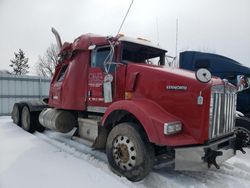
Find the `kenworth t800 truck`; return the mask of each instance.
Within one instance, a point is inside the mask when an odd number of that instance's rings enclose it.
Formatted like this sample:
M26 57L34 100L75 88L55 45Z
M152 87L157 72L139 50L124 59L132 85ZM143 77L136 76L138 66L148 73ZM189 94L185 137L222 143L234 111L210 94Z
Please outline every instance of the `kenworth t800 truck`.
M60 51L58 55L58 63L50 87L49 98L42 101L24 101L16 103L13 108L12 117L14 122L28 132L41 131L45 128L64 133L73 131L72 138L73 139L97 149L105 149L110 167L116 174L124 176L133 181L138 181L144 178L152 169L154 164L171 163L174 170L201 170L213 166L219 168L218 164L234 156L237 150L242 150L242 142L234 135L236 103L236 87L227 82L215 77L211 78L211 74L205 69L199 70L195 73L190 71L164 67L166 50L144 39L139 38L135 39L120 35L115 37L86 34L77 38L71 43L65 42L62 46L59 34L53 29Z

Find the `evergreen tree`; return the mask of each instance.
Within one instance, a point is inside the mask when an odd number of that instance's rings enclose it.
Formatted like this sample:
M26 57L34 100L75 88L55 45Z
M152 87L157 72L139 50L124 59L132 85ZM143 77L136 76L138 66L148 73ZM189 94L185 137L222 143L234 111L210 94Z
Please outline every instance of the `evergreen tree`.
M18 75L23 75L28 73L29 71L28 72L29 67L28 62L28 58L25 57L25 53L20 49L19 49L18 53L15 53L14 51L15 58L9 61L11 61L10 67L14 68L13 69L13 74Z

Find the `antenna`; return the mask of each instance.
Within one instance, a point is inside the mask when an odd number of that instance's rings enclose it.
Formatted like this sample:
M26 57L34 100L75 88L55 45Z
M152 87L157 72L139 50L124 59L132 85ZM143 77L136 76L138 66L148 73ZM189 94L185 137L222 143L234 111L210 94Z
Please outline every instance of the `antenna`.
M157 39L157 44L159 47L159 33L158 22L158 18L156 16L156 25Z
M175 57L177 57L178 45L178 17L176 20L176 46L175 53Z
M131 8L134 1L135 0L132 0L129 7L123 20L121 24L117 33L117 36L119 34L125 21L128 14Z

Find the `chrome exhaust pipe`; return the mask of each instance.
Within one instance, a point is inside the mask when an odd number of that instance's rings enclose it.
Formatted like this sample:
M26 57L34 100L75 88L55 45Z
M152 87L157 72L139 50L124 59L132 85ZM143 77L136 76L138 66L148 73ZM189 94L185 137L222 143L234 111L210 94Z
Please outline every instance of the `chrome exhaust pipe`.
M61 49L62 48L62 44L60 36L56 29L52 27L51 30L52 32L55 36L57 43L58 48Z

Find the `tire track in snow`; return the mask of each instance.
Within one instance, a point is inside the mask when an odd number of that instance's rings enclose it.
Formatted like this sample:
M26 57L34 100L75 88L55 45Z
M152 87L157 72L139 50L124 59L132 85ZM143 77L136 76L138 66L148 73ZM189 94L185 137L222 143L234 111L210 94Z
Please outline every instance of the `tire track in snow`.
M169 187L169 188L176 187L231 187L232 181L238 184L242 187L250 187L250 179L249 181L250 174L247 168L243 169L239 167L241 165L235 166L227 162L221 165L221 169L217 170L211 169L207 171L202 172L180 171L176 171L164 169L160 170L153 170L150 175L140 182L136 183L130 183L127 179L118 177L119 176L114 175L108 167L108 163L105 152L94 150L89 147L70 139L70 138L73 133L65 134L50 131L46 131L43 133L35 133L35 135L50 144L61 150L82 160L86 160L94 166L103 170L107 173L111 175L124 183L130 187L148 187L152 188ZM240 182L243 180L245 182Z
M107 163L103 158L104 153L103 153L99 151L93 150L90 148L74 141L70 139L70 134L65 134L65 135L58 133L47 131L43 132L45 133L39 133L37 132L33 134L47 143L57 148L60 153L62 151L68 154L81 160L88 161L89 163L97 168L101 169L118 180L119 181L125 184L129 187L138 187L135 185L126 179L127 178L117 176L112 173L109 169L107 165ZM142 188L145 186L141 186ZM96 157L99 156L101 157Z
M240 168L236 166L230 166L232 165L226 162L221 166L221 169L216 171L217 170L211 170L215 173L229 177L230 176L236 178L236 177L243 180L248 181L250 182L250 168L248 171L243 168Z
M91 163L95 167L103 169L106 173L110 174L116 178L120 180L131 187L138 187L143 188L147 187L149 188L153 188L170 187L168 188L176 187L180 187L180 184L175 182L171 179L168 179L162 176L159 176L158 173L153 172L147 177L142 181L134 183L132 183L125 178L124 177L120 178L119 176L114 175L114 174L108 167L108 163L105 152L103 151L104 152L97 150L92 149L89 147L70 139L72 134L73 134L73 131L67 134L64 134L46 130L44 133L39 133L37 132L33 134L46 142L51 145L52 145L60 150L58 151L62 151L82 160L86 160Z
M193 178L194 179L201 183L206 185L206 187L224 187L226 188L231 187L235 187L232 183L240 185L240 187L244 187L248 188L250 184L250 174L249 172L239 168L233 166L228 163L224 163L219 170L215 169L210 169L206 171L200 172L183 171L181 172L180 173L187 177Z

